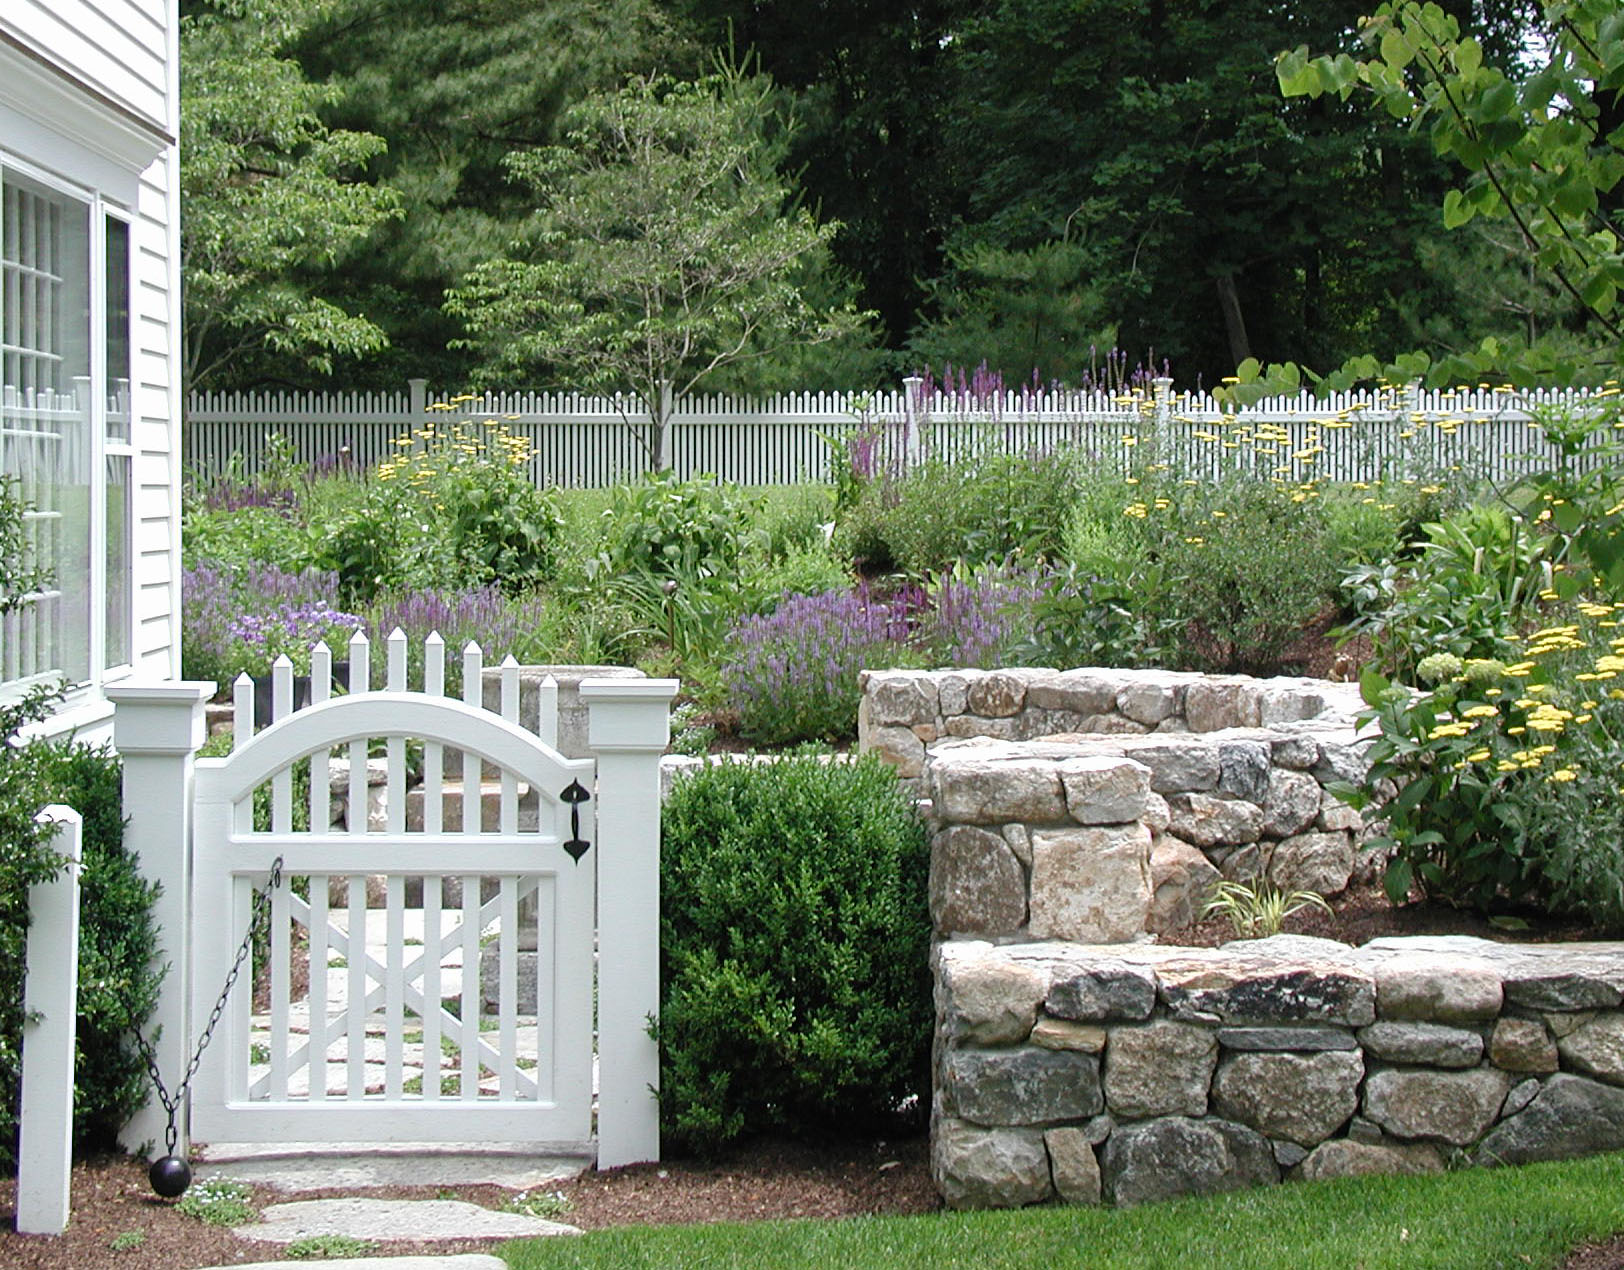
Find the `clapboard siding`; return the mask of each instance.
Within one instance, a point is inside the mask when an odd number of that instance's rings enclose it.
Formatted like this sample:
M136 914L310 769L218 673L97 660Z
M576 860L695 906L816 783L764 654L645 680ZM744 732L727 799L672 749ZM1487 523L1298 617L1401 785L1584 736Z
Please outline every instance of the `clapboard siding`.
M8 30L32 51L163 130L173 133L166 67L168 48L165 0L7 0L0 8L0 29Z
M129 562L134 675L148 681L173 678L179 672L179 430L180 426L178 160L173 140L180 129L175 0L0 0L0 68L17 72L10 93L0 88L0 161L30 166L68 183L77 198L99 195L105 207L129 221L131 333L129 454L133 532ZM107 736L107 711L99 673L93 667L93 682L69 695L60 723L85 727L86 740Z
M177 381L179 327L178 275L172 222L178 178L174 151L168 151L141 175L139 203L132 221L132 304L135 314L131 373L138 395L132 439L135 445L136 522L132 546L136 601L133 651L138 673L157 679L178 673L178 509L175 496L179 445L179 387Z

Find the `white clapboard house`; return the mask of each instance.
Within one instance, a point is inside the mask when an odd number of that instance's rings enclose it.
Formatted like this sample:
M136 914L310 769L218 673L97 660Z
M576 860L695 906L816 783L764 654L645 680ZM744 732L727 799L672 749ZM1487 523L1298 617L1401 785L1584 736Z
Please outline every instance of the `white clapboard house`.
M165 680L178 675L179 589L180 337L177 0L3 0L0 6L0 471L16 479L32 508L26 530L55 573L55 586L0 621L0 700L41 679L63 679L73 686L52 727L95 740L111 734L107 689L124 679Z

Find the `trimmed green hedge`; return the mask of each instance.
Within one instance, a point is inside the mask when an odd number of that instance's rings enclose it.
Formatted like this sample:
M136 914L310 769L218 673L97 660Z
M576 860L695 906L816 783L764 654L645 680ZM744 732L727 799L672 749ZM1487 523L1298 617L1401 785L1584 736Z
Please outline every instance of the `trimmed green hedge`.
M708 1153L753 1133L776 1131L870 1134L895 1129L899 1116L921 1115L928 1101L932 1010L927 892L927 833L889 770L874 760L828 763L808 755L770 763L727 762L680 778L664 810L662 874L661 1118L666 1140L674 1146Z
M157 892L138 875L135 859L124 850L120 764L108 751L68 742L39 742L10 748L10 739L27 718L43 712L43 701L37 709L0 709L0 952L0 1157L13 1164L16 1155L29 885L54 873L59 859L32 819L43 806L58 802L77 809L84 818L74 1130L76 1148L107 1147L145 1096L147 1077L127 1030L145 1024L155 1004L158 979L151 964L157 948L151 907Z

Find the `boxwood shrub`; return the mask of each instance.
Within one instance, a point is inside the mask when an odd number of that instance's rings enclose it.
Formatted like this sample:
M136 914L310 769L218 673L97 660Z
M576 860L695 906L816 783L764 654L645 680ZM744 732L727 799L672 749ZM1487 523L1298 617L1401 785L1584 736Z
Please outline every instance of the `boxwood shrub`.
M140 879L134 858L124 850L120 765L108 751L67 742L38 741L14 747L10 738L33 710L0 710L0 964L0 1159L12 1165L16 1154L29 884L52 874L60 865L49 841L32 820L42 806L59 802L79 810L84 820L74 1118L75 1145L81 1148L108 1146L145 1096L146 1076L127 1029L145 1025L156 1001L157 979L152 970L156 942L152 911L155 889Z
M871 759L831 762L800 756L769 763L731 762L702 769L678 781L665 807L662 870L662 1012L656 1029L661 1051L661 1119L667 1143L709 1154L740 1138L765 1132L877 1134L893 1131L927 1104L932 1013L927 896L928 845L925 830L888 768Z

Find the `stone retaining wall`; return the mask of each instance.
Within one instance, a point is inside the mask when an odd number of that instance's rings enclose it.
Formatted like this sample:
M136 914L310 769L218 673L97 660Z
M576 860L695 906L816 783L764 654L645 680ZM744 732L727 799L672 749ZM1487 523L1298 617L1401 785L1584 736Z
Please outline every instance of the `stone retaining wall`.
M922 776L927 746L944 739L981 737L1021 741L1072 733L1131 735L1214 732L1234 728L1268 728L1310 721L1322 727L1351 728L1362 705L1355 685L1300 678L1261 679L1164 671L1087 668L1062 671L1044 669L917 671L864 671L860 679L859 748L877 751L905 780Z
M1375 1172L1434 1172L1454 1163L1520 1163L1624 1148L1624 944L1517 946L1461 937L1382 939L1357 950L1330 941L1281 936L1208 950L1136 945L941 943L935 956L937 1018L932 1145L932 1176L951 1207L1017 1206L1047 1200L1124 1205L1277 1182Z

